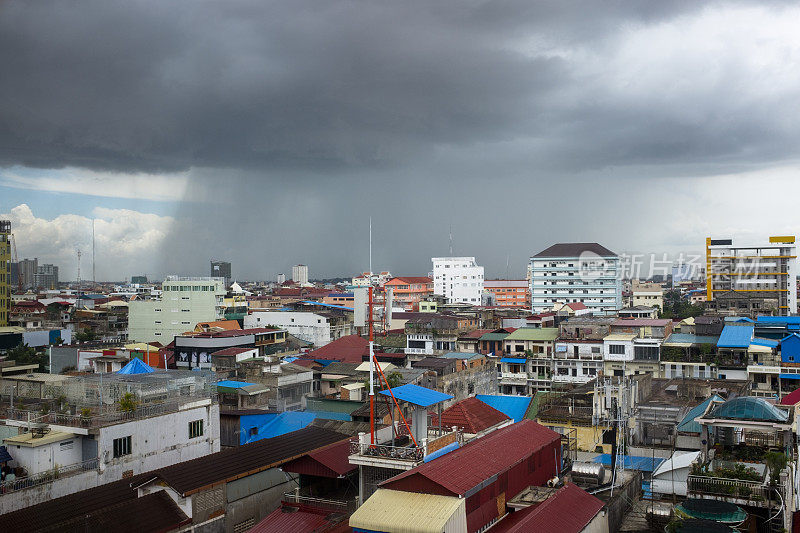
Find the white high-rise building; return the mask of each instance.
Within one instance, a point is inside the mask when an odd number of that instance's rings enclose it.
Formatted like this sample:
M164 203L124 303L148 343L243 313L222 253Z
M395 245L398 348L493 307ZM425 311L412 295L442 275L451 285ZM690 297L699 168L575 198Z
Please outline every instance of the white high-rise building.
M276 280L277 284L282 284L286 281L286 277L285 274L281 273L279 273L278 275L277 273Z
M308 265L299 264L292 267L292 280L296 283L303 285L308 283Z
M448 303L466 303L474 305L480 305L484 286L484 267L477 265L474 257L441 257L432 259L433 267L434 294L441 295L447 298Z
M559 243L548 248L530 258L532 310L536 313L549 310L557 303L582 303L597 314L610 314L622 307L622 290L621 271L619 257L613 252L597 243Z

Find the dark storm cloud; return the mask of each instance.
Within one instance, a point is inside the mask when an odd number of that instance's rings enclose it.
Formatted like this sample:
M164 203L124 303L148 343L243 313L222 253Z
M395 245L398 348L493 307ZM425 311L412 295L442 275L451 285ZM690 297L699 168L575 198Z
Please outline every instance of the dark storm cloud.
M624 120L627 128L602 136L597 158L587 145L584 165L607 162L608 155L636 151L636 144L658 143L666 153L643 157L661 158L688 152L686 130L700 137L710 135L706 128L676 124L666 112L666 127L651 130L645 125L662 113L640 109L628 114L619 101L603 102L600 110L591 105L591 92L565 107L553 104L555 94L582 81L570 61L556 55L519 53L517 42L540 37L550 46L599 46L626 25L669 19L698 8L696 2L527 2L323 2L295 0L280 2L102 2L4 2L0 8L0 163L47 167L73 166L124 171L169 171L200 167L328 170L401 165L410 157L426 156L435 145L504 141L556 134L554 150L569 150Z
M79 167L125 173L190 171L189 193L160 257L163 272L203 273L209 257L228 257L244 277L264 277L298 262L311 263L313 275L349 274L366 267L366 216L376 218L376 266L404 274L426 273L430 256L447 252L447 227L454 225L457 254L477 255L493 274L505 274L506 255L511 253L512 275L522 275L525 255L557 240L598 240L622 250L631 225L609 216L609 207L634 202L645 177L694 176L756 168L796 157L800 137L797 62L788 43L785 56L755 48L786 33L768 34L749 51L738 43L759 29L744 15L732 20L716 13L741 7L779 11L791 2L601 1L273 1L16 1L0 3L0 164L45 168Z

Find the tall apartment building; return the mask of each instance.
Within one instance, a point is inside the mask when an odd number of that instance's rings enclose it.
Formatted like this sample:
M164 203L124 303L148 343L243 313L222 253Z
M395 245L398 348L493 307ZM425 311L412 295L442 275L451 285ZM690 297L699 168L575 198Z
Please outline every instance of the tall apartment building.
M282 284L286 281L286 277L285 274L281 273L280 273L276 275L276 283L278 284Z
M485 290L494 296L495 306L499 307L522 308L530 308L531 303L530 296L530 288L528 280L484 280L484 286Z
M474 305L481 305L481 295L484 289L484 267L477 265L474 257L441 257L432 259L433 267L434 294L443 296L447 299L447 303L466 303Z
M224 278L224 282L226 289L230 284L232 278L231 273L231 263L223 261L216 261L212 260L210 263L210 276Z
M193 330L197 323L214 321L223 318L223 303L226 292L223 278L213 277L188 277L168 276L163 283L161 298L154 300L134 300L129 303L129 339L138 342L152 342L157 341L165 345L170 343L176 335Z
M571 303L580 301L596 314L611 314L622 307L622 290L621 269L619 256L598 243L558 243L540 252L530 258L531 281L530 287L533 312L547 311L557 302Z
M758 314L759 309L764 309L764 314L770 314L774 308L775 314L785 316L797 313L797 253L795 236L770 236L768 242L743 245L734 245L732 239L706 239L706 283L707 299L709 303L724 299L732 300L736 306L749 309ZM738 298L731 299L732 294Z
M22 286L24 289L35 288L35 278L38 268L38 258L30 259L25 258L17 263L17 275L22 277Z
M10 311L11 301L11 282L11 222L8 220L0 220L0 327L7 326Z
M42 264L37 267L36 273L34 279L34 284L36 288L41 287L45 289L58 289L59 279L59 267L51 264Z
M292 267L292 279L294 282L302 285L308 283L308 265L299 264Z

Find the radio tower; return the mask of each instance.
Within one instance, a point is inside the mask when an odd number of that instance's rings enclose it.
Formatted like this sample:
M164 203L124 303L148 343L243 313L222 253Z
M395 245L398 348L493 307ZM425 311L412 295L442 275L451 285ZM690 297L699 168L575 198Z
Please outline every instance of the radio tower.
M92 223L92 286L96 285L95 264L95 221L93 218Z
M80 293L81 283L81 276L80 272L81 258L82 253L80 248L77 248L76 252L77 254L77 280L78 290Z

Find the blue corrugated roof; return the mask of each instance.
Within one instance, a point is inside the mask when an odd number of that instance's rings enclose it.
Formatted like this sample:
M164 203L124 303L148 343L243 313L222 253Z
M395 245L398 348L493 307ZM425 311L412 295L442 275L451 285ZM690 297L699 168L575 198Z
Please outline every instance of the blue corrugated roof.
M138 358L134 358L116 373L121 374L136 374L151 373L155 370Z
M723 348L748 348L753 338L754 326L749 324L747 325L725 325L721 333L717 346Z
M786 374L783 373L779 374L780 379L781 378L790 379L800 379L800 374Z
M631 456L623 455L623 461L624 469L633 470L639 470L645 472L653 472L665 459L656 457L636 456ZM601 454L593 460L596 463L611 466L611 454Z
M241 388L247 386L254 385L254 383L237 381L229 380L218 381L217 384L218 387L237 388Z
M702 429L700 425L695 419L705 412L706 409L711 401L723 401L724 399L718 395L714 394L714 395L697 406L696 406L690 410L677 426L677 430L680 432L695 433L700 433Z
M524 358L501 358L501 362L504 363L526 364L526 359Z
M776 422L786 422L788 419L788 412L781 409L761 398L757 397L748 397L740 396L725 402L713 408L708 414L708 418L720 418L736 420L752 420Z
M757 319L757 323L762 324L800 324L800 316L758 316Z
M407 384L392 389L395 398L416 405L423 407L427 407L453 398L453 396L413 384ZM392 396L388 390L384 390L379 393L386 396Z
M476 398L487 404L497 410L505 414L516 423L524 418L530 404L532 398L527 396L499 395L476 395Z
M778 347L779 341L771 339L761 338L754 338L750 344L761 346L773 348Z

